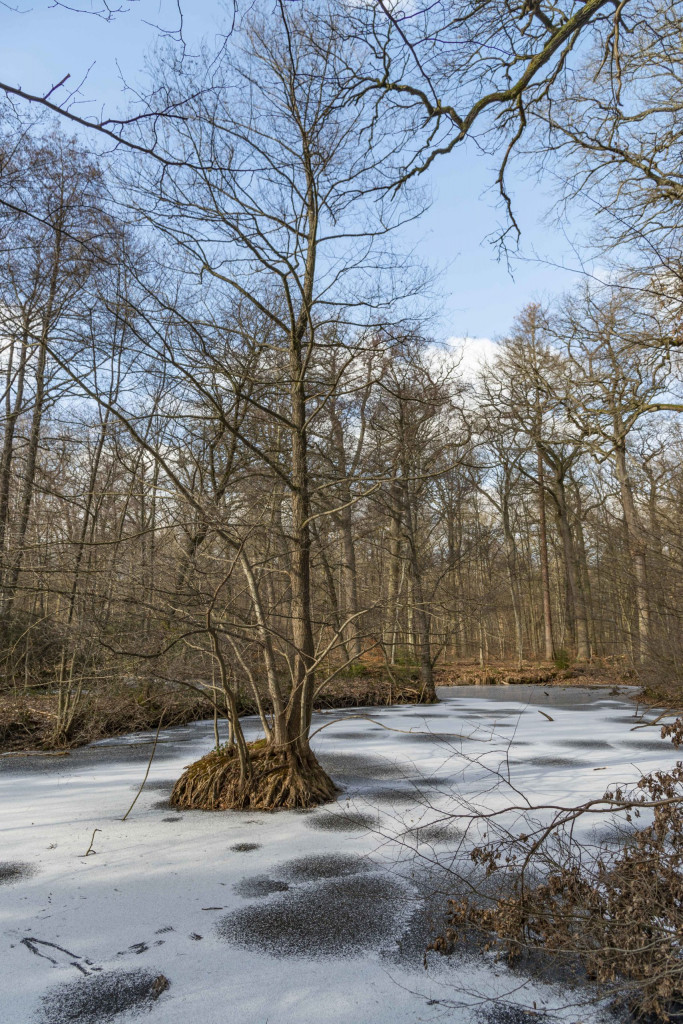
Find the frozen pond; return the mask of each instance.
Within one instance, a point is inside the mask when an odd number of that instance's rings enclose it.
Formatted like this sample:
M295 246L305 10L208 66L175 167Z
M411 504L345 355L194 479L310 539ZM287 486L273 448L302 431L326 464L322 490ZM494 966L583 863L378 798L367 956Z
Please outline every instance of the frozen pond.
M480 955L432 956L425 971L422 955L449 892L448 873L468 870L463 814L476 807L496 809L509 803L513 786L531 800L574 803L601 794L611 782L630 782L646 771L671 764L676 754L655 728L638 728L634 703L605 689L515 687L444 687L440 706L349 710L315 715L313 747L342 791L337 804L303 813L176 812L167 805L168 793L183 767L213 746L213 723L203 722L162 732L149 780L127 822L121 821L144 775L153 737L143 734L99 742L65 757L8 757L0 759L0 963L2 1024L119 1024L141 1019L160 1024L376 1024L464 1021L510 1024L529 1018L515 1007L537 1007L536 1020L615 1020L605 1012L575 1005L580 996L510 971ZM152 1000L149 985L161 975L171 983L159 982ZM258 723L247 721L247 735L256 735Z

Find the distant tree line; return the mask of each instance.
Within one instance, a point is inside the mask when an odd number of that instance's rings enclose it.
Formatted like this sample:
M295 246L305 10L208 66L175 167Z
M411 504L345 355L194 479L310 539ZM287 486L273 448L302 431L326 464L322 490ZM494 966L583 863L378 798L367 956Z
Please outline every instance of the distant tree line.
M622 124L626 90L643 103L641 70L656 17L632 24L622 53L620 31L630 8L595 2L546 13L540 4L521 12L502 4L501 16L517 25L509 59L486 47L465 23L460 79L452 60L453 4L434 4L401 19L387 7L284 4L250 10L219 49L179 60L172 46L158 55L146 113L130 120L137 147L98 157L84 143L6 112L0 166L0 331L3 379L0 466L0 588L3 682L7 687L55 686L68 704L94 685L123 676L206 685L231 717L243 786L249 787L251 756L238 725L236 693L248 689L259 706L266 738L310 779L317 773L307 738L315 695L334 677L371 665L412 667L426 700L434 697L434 671L441 663L612 659L641 678L681 679L682 560L679 269L675 146L663 134L662 171L614 140L628 131L634 148L649 119L669 117L672 67L651 83L660 104ZM504 198L506 161L523 145L530 160L541 139L553 161L569 148L565 196L598 197L612 264L604 277L544 306L526 303L492 360L475 372L430 337L429 275L393 242L397 227L420 214L426 202L420 171L480 123L485 136L504 155L499 180ZM609 83L621 89L611 136L591 113ZM500 91L523 51L542 76ZM612 46L589 97L583 94L589 52ZM465 118L439 97L449 84L473 105ZM570 71L569 55L584 30L589 32ZM477 7L480 29L496 4ZM675 28L657 6L669 43Z

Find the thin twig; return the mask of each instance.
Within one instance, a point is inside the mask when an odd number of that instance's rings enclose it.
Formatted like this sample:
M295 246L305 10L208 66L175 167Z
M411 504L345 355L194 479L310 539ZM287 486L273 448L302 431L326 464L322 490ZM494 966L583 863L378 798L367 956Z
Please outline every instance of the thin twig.
M102 830L96 827L93 831L90 842L90 844L86 852L83 856L86 857L91 854L96 854L96 852L93 848L94 838L96 833L102 831Z
M155 737L152 750L144 777L137 793L126 813L121 820L125 821L135 805L142 791L147 780L155 753L158 740L164 717L164 713L163 712L160 718Z

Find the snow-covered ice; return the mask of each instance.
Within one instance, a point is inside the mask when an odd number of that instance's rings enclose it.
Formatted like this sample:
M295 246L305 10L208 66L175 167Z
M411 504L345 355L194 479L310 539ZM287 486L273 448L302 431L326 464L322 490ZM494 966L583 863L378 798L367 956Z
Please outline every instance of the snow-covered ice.
M97 1024L145 1019L152 1024L410 1024L417 1022L516 1022L514 1006L536 1007L566 1021L614 1020L604 1010L575 1006L582 995L512 972L481 955L431 956L425 971L422 953L444 905L449 872L466 871L462 815L473 805L494 811L514 802L512 785L533 802L573 803L602 794L609 783L634 781L642 772L669 765L676 756L657 728L641 728L632 702L603 690L512 687L443 688L439 706L348 710L315 715L313 744L322 763L343 789L337 804L305 813L176 812L167 803L171 786L183 768L213 746L213 722L202 722L162 732L149 779L128 820L121 820L142 780L154 738L146 733L95 743L66 757L0 757L0 1024ZM149 998L151 980L163 975L171 985L155 999ZM257 735L258 722L247 720L247 735ZM509 1009L488 1001L500 996Z

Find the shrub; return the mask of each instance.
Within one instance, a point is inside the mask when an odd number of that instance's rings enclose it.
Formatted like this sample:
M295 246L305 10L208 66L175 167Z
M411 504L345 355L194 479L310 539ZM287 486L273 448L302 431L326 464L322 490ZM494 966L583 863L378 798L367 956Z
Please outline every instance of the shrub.
M570 668L570 660L568 652L562 648L555 653L554 662L556 669L561 671Z
M449 901L446 930L430 944L432 949L447 953L464 941L476 941L513 961L539 948L567 967L582 966L587 976L597 984L600 994L625 1000L633 1014L665 1021L681 1016L683 1001L683 762L678 761L670 771L646 774L631 791L609 790L600 801L564 813L558 820L527 835L511 836L473 851L472 860L484 866L488 877L501 873L498 897L485 901L468 898ZM577 819L600 808L611 815L617 810L621 826L619 843L582 844L574 837ZM679 744L683 735L683 720L661 730ZM652 819L641 825L644 814Z

